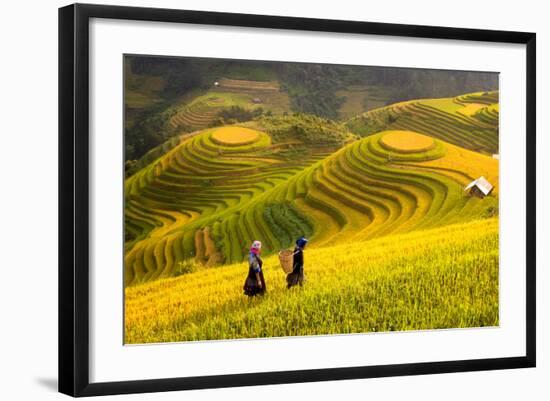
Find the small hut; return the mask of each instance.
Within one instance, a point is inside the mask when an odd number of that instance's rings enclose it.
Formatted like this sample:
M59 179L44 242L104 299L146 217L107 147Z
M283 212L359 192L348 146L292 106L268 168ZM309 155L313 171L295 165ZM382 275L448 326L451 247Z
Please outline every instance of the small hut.
M477 196L483 198L489 195L492 191L494 187L482 176L467 185L464 190L468 192L471 196Z
M252 101L253 103L258 104L262 103L262 99L257 97L255 98L253 98Z
M215 83L214 81L214 86L217 87L219 87L219 83L217 80Z

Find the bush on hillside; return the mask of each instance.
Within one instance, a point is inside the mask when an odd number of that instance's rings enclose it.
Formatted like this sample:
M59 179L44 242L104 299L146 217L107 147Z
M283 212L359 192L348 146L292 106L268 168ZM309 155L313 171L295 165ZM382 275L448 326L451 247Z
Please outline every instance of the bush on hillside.
M388 126L397 121L399 117L389 109L381 111L375 115L367 113L356 117L346 122L346 128L362 137L368 136L381 131L385 130Z
M357 137L346 130L344 126L331 120L307 114L295 113L296 114L271 117L263 116L259 121L264 128L272 137L275 142L281 142L293 139L297 139L306 144L336 146L340 147L344 144L357 138Z
M239 122L249 121L262 115L264 111L261 107L253 109L246 109L242 107L238 106L233 106L223 110L218 113L218 116L226 120L233 119Z

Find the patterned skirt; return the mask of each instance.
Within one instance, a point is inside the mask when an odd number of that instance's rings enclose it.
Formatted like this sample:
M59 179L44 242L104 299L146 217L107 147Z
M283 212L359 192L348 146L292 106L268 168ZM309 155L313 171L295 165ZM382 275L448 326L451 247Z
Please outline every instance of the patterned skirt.
M244 294L250 297L257 295L263 295L266 291L266 286L263 271L259 272L260 277L261 287L259 286L254 272L249 273L244 283L243 288Z

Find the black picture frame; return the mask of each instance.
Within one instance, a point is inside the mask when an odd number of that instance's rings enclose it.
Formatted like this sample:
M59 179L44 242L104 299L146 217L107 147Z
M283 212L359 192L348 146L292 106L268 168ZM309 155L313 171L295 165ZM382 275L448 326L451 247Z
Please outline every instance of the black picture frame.
M536 362L535 270L536 228L535 169L536 125L536 33L424 26L241 14L81 4L74 4L59 9L59 279L59 391L72 396L88 396L289 383L472 371L534 367ZM89 182L89 69L89 23L91 18L150 21L245 27L361 34L522 44L526 46L526 174L526 319L526 351L524 356L488 359L461 360L374 366L359 366L338 368L189 377L115 382L90 383L89 376Z

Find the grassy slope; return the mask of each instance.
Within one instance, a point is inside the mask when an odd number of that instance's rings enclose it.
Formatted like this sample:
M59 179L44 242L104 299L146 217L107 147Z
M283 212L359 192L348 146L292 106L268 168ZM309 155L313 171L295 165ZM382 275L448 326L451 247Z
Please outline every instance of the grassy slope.
M317 118L302 126L291 117L262 119L246 126L268 130L271 137L259 132L258 141L225 148L211 138L213 130L195 133L155 153L156 159L127 180L127 226L141 237L142 249L134 250L131 263L126 262L126 301L125 342L132 343L344 333L498 325L498 216L498 190L498 160L451 144L457 144L491 153L498 136L498 96L482 93L447 99L407 102L371 112L347 123L349 128L369 137L349 143L337 151L315 146L315 132L337 132L336 138L344 138L348 133ZM265 271L269 293L265 298L248 299L240 292L248 268L243 262L212 268L194 263L197 259L219 262L222 252L226 262L241 261L249 241L260 237L265 243ZM277 259L269 253L287 245L299 230L312 230L311 243L306 256L307 286L287 291ZM437 138L432 146L406 151L393 142L383 143L384 132L373 135L370 130L388 128L413 130ZM466 181L484 174L496 187L492 196L482 199L467 197L462 190Z
M237 147L223 148L209 139L214 130L195 135L126 181L126 193L129 200L126 207L127 227L137 233L137 239L126 246L126 284L133 284L178 274L178 264L191 257L202 263L198 255L197 231L208 227L213 239L226 262L241 261L252 239L262 238L266 254L288 246L296 235L312 233L312 246L319 246L354 240L364 240L389 234L471 220L496 214L498 210L497 188L494 195L483 199L467 196L462 189L466 181L483 174L493 182L498 184L498 161L436 140L434 147L424 151L402 153L386 149L381 145L382 133L351 143L331 155L307 153L307 147L296 154L279 154L281 149L266 142ZM261 138L270 139L262 133Z
M286 142L271 145L271 138L264 133L260 133L256 142L240 146L224 146L212 140L216 128L185 137L182 142L125 181L126 206L125 210L127 236L126 251L126 263L127 283L145 281L177 274L178 263L194 257L198 263L203 263L197 251L196 231L209 227L218 247L223 249L226 261L241 261L251 237L264 237L265 227L252 223L261 220L241 211L252 198L269 190L325 155L326 150L310 149L301 141ZM288 216L297 214L291 207L275 210ZM307 228L305 221L301 226Z
M126 288L125 343L136 343L235 338L324 334L444 328L494 326L498 324L498 219L488 219L423 231L390 236L366 242L358 242L308 250L305 255L307 284L303 287L288 291L284 285L284 275L274 255L264 260L268 292L264 298L248 299L242 295L241 288L247 272L246 264L242 263L215 269L207 269L176 278L160 280L139 286Z
M477 177L484 176L494 187L493 194L498 196L499 188L499 164L497 160L491 157L453 145L448 144L446 154L439 159L417 163L412 167L426 171L433 171L447 176L455 180L462 185L465 186Z

